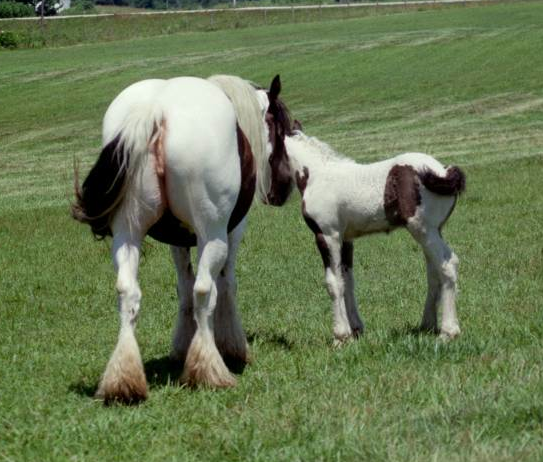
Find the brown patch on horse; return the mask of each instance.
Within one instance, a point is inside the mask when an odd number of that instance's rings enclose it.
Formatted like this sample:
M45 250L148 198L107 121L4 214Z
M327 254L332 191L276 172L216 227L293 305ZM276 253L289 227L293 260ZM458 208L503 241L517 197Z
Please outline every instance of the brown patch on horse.
M307 184L309 176L309 171L308 169L305 165L303 168L303 172L301 175L299 171L295 171L295 176L296 182L298 189L302 195L303 197L303 194L307 186Z
M241 178L241 182L240 191L233 211L228 224L228 231L233 230L241 221L247 213L252 203L254 197L256 186L256 164L252 150L248 140L238 124L236 128L237 133L238 153L240 158Z
M195 234L181 221L175 216L173 214L169 208L166 208L163 214L157 222L148 230L147 235L160 242L179 247L195 247L197 244L197 239Z
M330 252L322 231L320 227L314 219L307 213L306 208L305 202L306 201L302 200L302 214L307 225L315 235L316 244L320 253L325 269L330 267Z
M164 206L167 207L168 202L166 190L165 163L165 158L164 137L166 129L166 122L163 118L160 125L161 126L155 125L150 144L151 151L155 159L155 169L159 184L161 200Z
M420 205L421 201L419 186L418 174L413 167L405 165L395 165L389 172L386 182L384 196L384 206L386 218L390 225L395 226L402 226L406 225L408 219L415 215L417 207Z

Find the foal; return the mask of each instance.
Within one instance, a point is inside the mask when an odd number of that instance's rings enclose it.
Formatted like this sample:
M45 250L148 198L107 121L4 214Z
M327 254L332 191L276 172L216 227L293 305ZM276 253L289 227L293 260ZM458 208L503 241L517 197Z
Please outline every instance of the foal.
M296 130L292 136L287 136L285 141L293 177L302 196L302 213L308 226L314 234L325 268L326 285L333 305L335 345L362 334L363 324L359 316L355 297L352 265L353 257L353 240L360 236L377 232L388 232L398 227L405 227L422 248L426 260L428 291L420 329L442 334L442 339L451 339L460 334L455 305L458 258L443 240L441 229L453 210L458 196L465 188L465 176L458 167L452 166L446 168L430 156L418 153L407 153L379 162L362 165L339 155L327 144ZM442 305L443 312L440 331L437 322L437 306ZM294 129L301 129L301 125L295 120Z

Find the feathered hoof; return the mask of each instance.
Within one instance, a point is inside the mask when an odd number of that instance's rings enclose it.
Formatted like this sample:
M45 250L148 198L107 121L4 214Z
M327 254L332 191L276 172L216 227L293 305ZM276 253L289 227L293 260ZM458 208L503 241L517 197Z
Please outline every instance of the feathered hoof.
M135 338L131 332L122 332L116 348L108 363L95 396L97 398L103 400L106 405L116 402L127 404L137 404L147 398L147 384L140 353Z
M234 387L237 383L236 379L229 370L219 353L214 343L207 344L198 337L195 337L188 352L180 381L190 387L223 388Z
M118 371L114 374L107 370L102 379L94 398L103 400L105 405L109 405L115 403L126 404L130 405L139 403L147 399L147 385L145 376L142 369L137 371L133 369L129 371L125 370Z

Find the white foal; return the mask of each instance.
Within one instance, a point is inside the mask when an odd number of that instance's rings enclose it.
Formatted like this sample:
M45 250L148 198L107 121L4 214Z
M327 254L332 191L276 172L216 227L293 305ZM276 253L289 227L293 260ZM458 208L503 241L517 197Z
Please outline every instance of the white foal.
M339 344L362 333L363 327L356 303L352 268L354 239L365 234L390 231L398 227L405 227L422 247L427 267L428 292L420 329L441 333L442 338L453 338L460 334L455 305L458 259L442 238L441 229L453 210L458 196L465 189L465 176L458 167L445 167L431 156L418 153L407 153L379 162L363 165L338 155L331 147L315 138L308 137L299 130L285 140L293 177L302 196L302 210L305 221L316 237L316 242L324 263L326 283L333 305L335 343ZM440 304L442 308L441 330L438 329L437 309Z
M279 206L285 202L290 190L281 187L288 165L284 151L281 120L286 109L278 97L281 87L278 75L267 92L236 76L214 76L207 80L189 77L166 80L145 80L132 85L119 94L111 104L104 117L102 153L81 188L76 178L76 202L71 209L74 219L89 224L96 237L113 236L113 259L116 270L121 327L117 344L103 376L96 395L106 401L138 402L148 395L143 365L135 336L136 321L140 307L141 293L137 279L141 243L146 235L170 245L178 276L179 314L170 357L185 362L181 380L192 386L228 387L237 383L227 365L238 371L248 360L247 343L235 305L236 285L234 270L235 257L245 225L245 216L256 192L264 202ZM190 247L198 247L198 268L195 276L190 262Z

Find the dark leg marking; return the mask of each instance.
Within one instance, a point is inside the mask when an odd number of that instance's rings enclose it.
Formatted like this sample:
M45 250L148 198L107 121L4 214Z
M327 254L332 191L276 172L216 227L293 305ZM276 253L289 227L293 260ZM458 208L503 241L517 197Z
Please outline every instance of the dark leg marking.
M302 213L305 221L308 226L315 235L316 243L322 258L325 269L330 267L330 252L327 244L321 229L313 218L307 214L304 200L302 200Z

